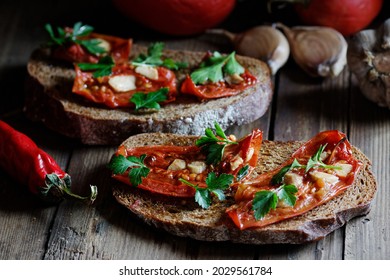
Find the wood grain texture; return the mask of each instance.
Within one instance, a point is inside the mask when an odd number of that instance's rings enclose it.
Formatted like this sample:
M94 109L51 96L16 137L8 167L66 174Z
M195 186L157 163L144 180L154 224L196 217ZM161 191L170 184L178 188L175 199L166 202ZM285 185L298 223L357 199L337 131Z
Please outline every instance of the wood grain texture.
M390 111L385 108L380 108L363 97L357 86L357 82L354 78L351 87L351 141L357 145L371 160L373 164L373 172L376 176L378 185L378 190L370 214L363 218L354 220L346 226L345 259L390 259L390 245L389 241L390 235L389 227L390 207L388 201L390 194L389 183L390 177L389 173L390 167Z

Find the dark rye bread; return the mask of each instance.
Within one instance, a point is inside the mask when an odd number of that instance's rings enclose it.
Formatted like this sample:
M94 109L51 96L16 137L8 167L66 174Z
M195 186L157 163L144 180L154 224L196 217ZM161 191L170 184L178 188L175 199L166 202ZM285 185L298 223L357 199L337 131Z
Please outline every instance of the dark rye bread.
M85 144L119 144L131 135L146 132L167 132L180 134L201 135L207 127L212 127L216 120L225 129L232 125L239 125L251 122L261 117L266 111L270 103L273 92L268 67L262 62L253 58L237 56L237 60L257 77L259 83L236 96L201 102L197 101L194 97L180 96L176 102L164 106L157 112L146 114L138 114L130 109L107 109L85 101L71 92L75 72L70 65L58 63L50 59L50 51L46 49L38 49L32 55L27 66L29 77L27 84L25 108L26 115L34 121L41 121L50 128L69 137L78 138ZM204 55L204 52L195 52L166 50L163 54L178 61L187 61L191 67L197 65ZM134 45L132 51L132 56L147 52L145 47ZM179 82L185 78L185 72L179 72L177 75Z
M215 201L209 209L205 210L196 205L193 200L174 199L153 195L148 192L116 182L114 183L113 192L114 196L118 202L126 207L147 223L176 235L207 241L230 241L239 243L260 244L286 243L293 244L299 244L318 240L340 227L354 217L367 214L370 209L370 204L376 191L376 181L371 171L371 162L359 149L353 147L354 156L361 161L363 165L354 185L342 194L328 202L300 216L258 229L238 230L225 213L226 208L234 203L232 196L223 202ZM257 167L253 176L273 169L286 160L303 142L283 142L263 141ZM188 137L170 134L152 133L154 134L142 134L131 137L123 143L128 147L155 145L184 145L193 144L196 138L192 136Z

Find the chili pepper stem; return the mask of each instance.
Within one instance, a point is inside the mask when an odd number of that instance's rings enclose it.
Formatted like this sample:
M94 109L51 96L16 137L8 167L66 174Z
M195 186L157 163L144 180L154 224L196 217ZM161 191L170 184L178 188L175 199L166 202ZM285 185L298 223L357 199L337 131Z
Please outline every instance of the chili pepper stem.
M81 200L90 200L91 204L96 199L97 195L97 187L90 184L91 192L90 196L81 196L73 193L70 188L71 184L71 180L69 175L67 174L61 179L57 174L53 173L51 174L47 174L45 180L45 186L41 193L44 198L49 198L50 200L55 199L61 199L65 194L70 197Z

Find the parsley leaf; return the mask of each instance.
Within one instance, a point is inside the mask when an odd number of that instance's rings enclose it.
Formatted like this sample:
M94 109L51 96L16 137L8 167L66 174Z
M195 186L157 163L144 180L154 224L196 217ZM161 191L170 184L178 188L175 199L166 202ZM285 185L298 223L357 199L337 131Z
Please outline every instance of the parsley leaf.
M159 110L160 106L158 102L162 102L166 100L167 100L169 89L165 87L153 92L145 93L140 92L136 93L131 97L130 102L134 103L136 107L135 106L135 110L139 110L141 108L149 108Z
M62 46L67 43L75 43L81 45L86 48L89 53L94 54L102 54L108 52L104 48L100 46L101 41L98 39L79 39L83 37L90 35L93 31L93 27L88 25L83 25L80 21L74 24L71 33L60 27L57 27L56 32L57 30L57 36L55 33L53 28L50 24L46 24L44 28L49 34L51 41L49 44L53 44Z
M93 27L92 27L88 25L82 25L82 23L80 22L78 22L74 24L72 34L72 39L75 40L79 37L86 36L93 32Z
M107 167L112 170L113 174L122 174L126 172L130 168L129 174L129 178L132 185L136 187L142 182L142 178L147 176L151 170L144 164L144 160L147 156L145 154L138 157L132 156L126 157L122 155L118 155L113 157Z
M100 58L98 62L99 63L78 63L77 66L83 71L94 71L93 73L93 77L96 78L109 75L112 73L112 69L115 65L114 61L113 61L112 57L108 56L103 56L105 57Z
M206 163L215 165L219 163L222 159L225 147L231 144L237 144L239 143L229 140L222 129L216 121L214 125L215 125L216 135L209 127L205 131L205 135L196 141L196 145L200 147L203 152L206 153Z
M315 154L315 155L310 158L307 164L305 172L307 172L314 167L317 166L328 169L341 169L341 167L340 166L336 166L328 165L322 162L321 158L321 154L322 154L327 144L323 145L321 145Z
M163 60L161 57L162 57L162 52L164 48L165 44L161 42L157 42L152 44L148 47L147 54L141 54L135 58L132 62L133 65L138 66L143 65L158 66L162 66L172 70L179 70L179 69L188 67L188 64L184 62L175 62L173 59L167 58Z
M235 58L235 54L233 51L228 57L224 70L225 73L230 75L235 74L240 74L244 73L245 70L244 67L239 64Z
M66 34L64 30L65 29L63 29L59 27L57 28L58 36L56 36L52 27L50 24L46 24L45 26L45 30L48 32L50 37L52 41L51 43L58 44L56 45L61 45L65 43L67 39L65 39Z
M172 70L176 70L183 69L188 67L188 63L184 62L177 62L170 58L165 58L167 59L164 59L162 64L161 66L165 67Z
M148 54L141 54L133 60L133 64L137 65L140 64L145 64L149 65L158 66L162 64L161 55L162 57L162 51L164 47L164 43L160 42L159 42L151 44L148 48L147 53Z
M240 181L241 180L246 176L249 174L249 165L246 165L242 167L238 172L236 177L236 181Z
M297 187L294 185L289 184L291 185L282 185L280 189L277 193L278 198L283 201L288 205L290 206L294 206L296 202L297 198L295 195L298 191Z
M140 184L142 183L142 178L147 177L150 171L146 166L142 164L142 165L139 166L141 167L133 168L129 171L129 176L131 184L136 187Z
M256 193L252 203L252 208L254 211L254 216L256 220L258 220L262 218L267 214L269 213L271 209L276 209L278 198L277 194L273 191L264 190Z
M244 73L245 69L236 61L235 56L235 51L226 56L222 56L219 52L214 52L212 56L202 63L200 64L199 68L192 72L190 76L192 80L195 84L203 84L208 81L215 83L224 80L224 74L232 75L233 74L240 74Z
M77 43L85 47L88 51L89 52L93 54L102 54L106 53L106 49L100 46L101 42L99 39L91 39L89 40L76 40Z
M210 207L211 203L211 194L214 194L220 201L225 199L224 189L225 191L233 182L234 176L230 174L221 174L220 176L216 176L215 172L210 172L206 178L206 182L207 188L201 188L196 185L181 178L178 180L187 185L192 187L196 190L195 195L195 200L202 208L206 209Z
M195 201L204 209L206 209L210 207L211 203L211 198L210 193L206 188L202 188L196 187L195 197Z
M276 209L277 205L279 201L283 201L285 203L290 206L294 206L296 202L296 198L295 194L299 190L293 185L283 185L275 190L266 190L260 191L256 193L252 203L252 208L254 212L255 219L258 220L262 218L272 210L270 209Z
M208 187L208 190L215 194L216 194L220 201L225 199L225 195L220 191L227 189L233 182L234 176L230 174L224 174L224 173L217 177L215 173L211 172L212 173L209 173L206 179L206 183Z

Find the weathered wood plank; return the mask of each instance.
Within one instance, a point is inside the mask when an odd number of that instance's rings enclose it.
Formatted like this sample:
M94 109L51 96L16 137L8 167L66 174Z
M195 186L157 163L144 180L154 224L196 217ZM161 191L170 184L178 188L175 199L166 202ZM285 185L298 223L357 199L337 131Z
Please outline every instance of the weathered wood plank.
M345 259L390 259L390 225L389 221L390 213L390 208L388 200L390 196L389 182L390 178L390 124L388 120L390 119L390 111L386 108L381 108L367 100L360 92L355 78L351 88L351 141L365 153L372 162L372 170L377 179L378 189L372 207L370 214L363 218L359 218L348 223L346 230Z
M26 70L26 63L30 53L29 49L36 44L34 40L24 41L26 37L19 35L29 33L30 27L24 23L26 10L20 9L20 1L3 1L0 5L0 35L2 43L0 47L0 79L1 89L0 118L29 136L54 157L62 167L66 166L67 157L66 152L58 150L58 146L52 145L46 146L47 137L57 140L52 134L48 133L41 127L32 126L24 117L22 113L24 93L24 82ZM42 259L44 254L52 220L55 214L56 207L42 203L39 199L28 192L27 187L18 184L1 170L0 175L0 259Z
M46 248L47 241L50 231L51 224L55 216L56 210L56 205L45 203L30 193L27 186L23 186L16 183L15 179L11 178L2 171L0 173L0 192L1 190L0 203L0 259L42 259ZM64 150L58 150L58 143L62 143L58 136L46 131L43 127L33 126L26 127L27 120L20 114L4 120L18 130L29 136L54 158L64 170L68 160L67 151L67 144L60 145ZM48 139L55 142L47 143Z

